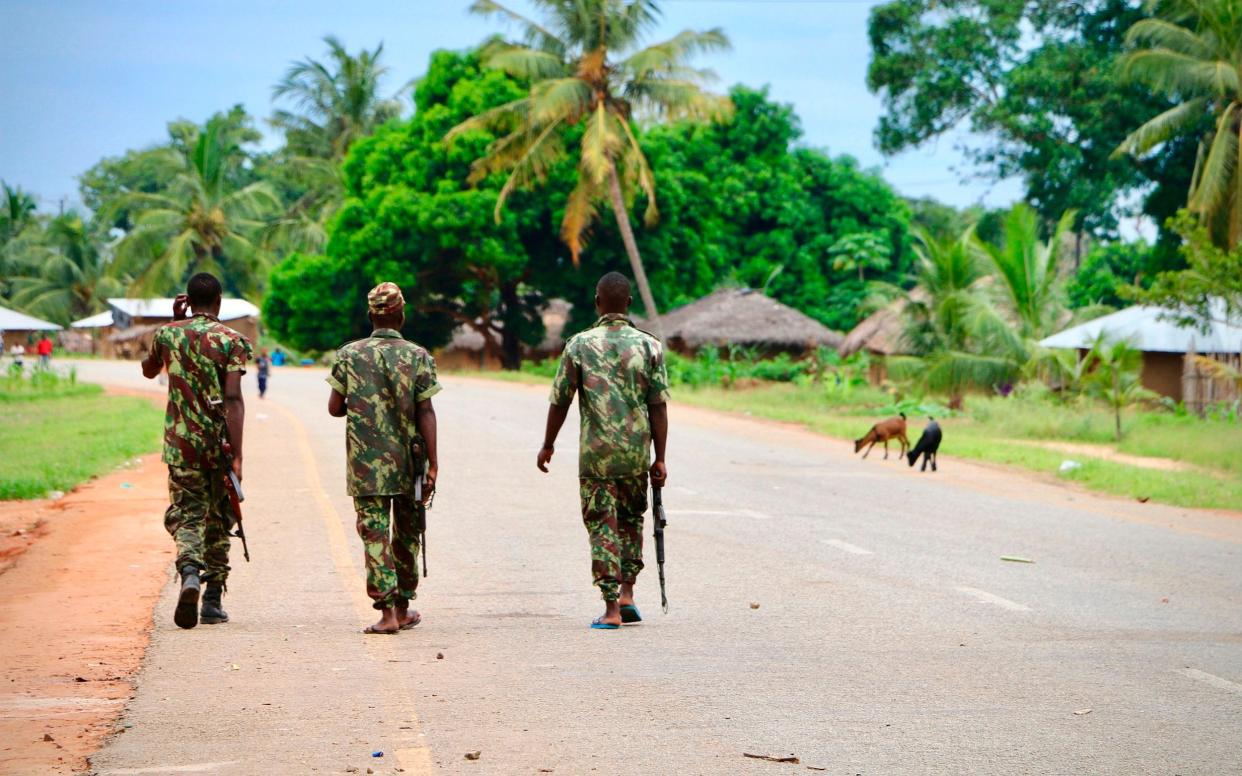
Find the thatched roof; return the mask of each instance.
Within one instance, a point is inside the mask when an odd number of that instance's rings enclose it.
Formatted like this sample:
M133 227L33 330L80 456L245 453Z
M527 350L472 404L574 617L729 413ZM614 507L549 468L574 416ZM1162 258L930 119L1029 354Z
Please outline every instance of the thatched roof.
M846 357L865 349L873 353L883 355L898 355L910 353L905 338L905 325L904 314L908 297L900 297L865 318L850 331L838 349L839 355ZM919 287L910 292L908 298L917 301L926 301L926 294Z
M707 346L725 346L729 345L806 349L822 346L836 348L843 342L843 335L828 328L819 322L792 308L751 289L724 289L659 316L664 336L670 344L682 344L691 350Z

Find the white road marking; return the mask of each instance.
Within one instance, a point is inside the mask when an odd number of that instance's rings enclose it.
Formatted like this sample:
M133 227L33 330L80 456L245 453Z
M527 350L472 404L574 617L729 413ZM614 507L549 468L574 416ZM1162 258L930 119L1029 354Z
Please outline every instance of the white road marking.
M1192 668L1184 668L1182 669L1176 669L1178 673L1208 685L1231 692L1242 694L1242 685L1206 672Z
M822 539L821 542L828 546L834 547L848 553L858 555L864 555L873 554L871 551L843 541L835 539Z
M993 604L1012 611L1030 611L1029 607L976 588L965 586L958 586L956 589L961 592L976 598L983 602Z

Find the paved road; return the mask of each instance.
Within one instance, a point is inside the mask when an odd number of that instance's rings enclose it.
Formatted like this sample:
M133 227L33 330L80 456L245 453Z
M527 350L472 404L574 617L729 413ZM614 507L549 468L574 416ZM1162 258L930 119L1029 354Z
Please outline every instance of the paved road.
M374 772L496 774L782 774L821 768L829 774L1242 774L1242 518L1098 498L943 456L940 474L921 476L892 461L853 459L848 445L778 426L674 407L668 502L671 612L661 615L653 574L642 578L638 594L649 623L614 633L586 629L599 604L590 586L586 538L577 513L573 433L561 444L550 476L532 466L546 404L543 389L451 378L437 401L442 437L442 491L431 514L430 575L421 589L422 626L395 638L362 637L356 630L370 617L350 503L344 494L342 425L326 415L322 371L277 370L268 400L247 405L248 523L254 563L237 567L226 602L234 622L181 633L171 623L170 585L156 615L152 644L121 734L93 761L98 774ZM108 363L90 363L83 374L108 382L138 381ZM798 766L745 758L742 753L799 757ZM1001 562L1005 553L1033 558L1032 565Z

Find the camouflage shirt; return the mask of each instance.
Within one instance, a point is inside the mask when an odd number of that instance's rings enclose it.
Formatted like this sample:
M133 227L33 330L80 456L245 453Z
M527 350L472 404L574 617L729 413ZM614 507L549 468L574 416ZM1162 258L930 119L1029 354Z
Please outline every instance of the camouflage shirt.
M661 345L655 338L639 330L624 315L612 314L601 317L593 327L576 335L567 343L551 391L550 402L558 406L569 406L575 394L579 394L580 432L579 477L586 479L625 478L647 473L650 463L651 432L647 406L667 402L668 382Z
M209 469L222 465L221 444L226 435L223 396L225 374L229 372L245 373L246 365L252 354L252 346L246 338L209 315L199 313L188 319L163 325L155 332L152 348L167 368L169 388L165 422L163 461L170 466L197 469Z
M347 488L350 496L362 496L413 494L413 488L408 451L409 442L418 438L415 422L415 405L441 391L436 376L434 359L424 348L406 340L394 329L378 329L368 338L349 343L339 349L326 382L347 400Z

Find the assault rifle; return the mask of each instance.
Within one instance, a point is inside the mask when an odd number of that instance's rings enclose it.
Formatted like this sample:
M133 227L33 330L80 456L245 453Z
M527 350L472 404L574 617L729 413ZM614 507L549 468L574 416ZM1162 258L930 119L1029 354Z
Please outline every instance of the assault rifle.
M221 447L224 464L224 485L230 504L232 521L235 531L230 534L240 539L243 546L244 559L249 562L250 558L242 520L241 503L245 499L241 484L232 468L233 454L231 444L225 439Z
M432 498L425 501L423 490L425 482L427 463L424 455L421 441L417 439L410 444L410 460L411 474L414 484L415 529L418 533L422 559L421 576L425 578L429 576L427 568L426 529L427 525L427 510L431 505Z
M655 543L662 608L664 612L668 613L668 601L666 595L666 589L664 567L665 559L664 530L667 525L665 510L662 501L662 488L653 486L653 534Z

